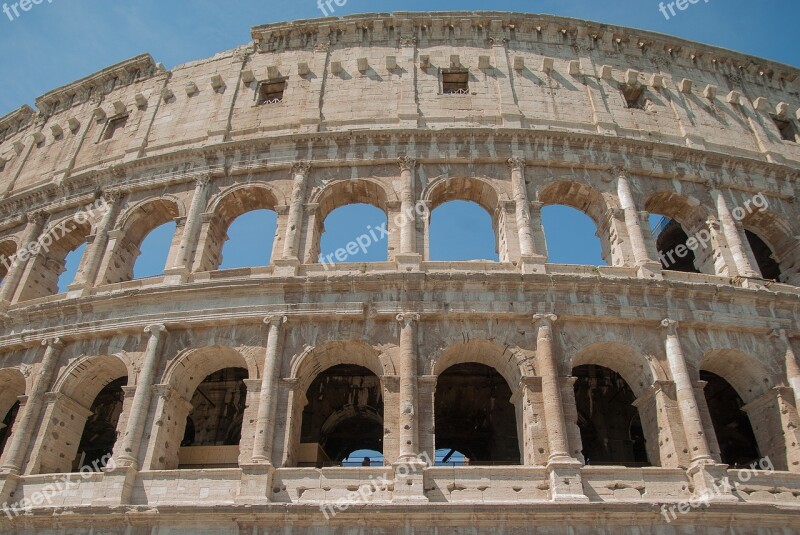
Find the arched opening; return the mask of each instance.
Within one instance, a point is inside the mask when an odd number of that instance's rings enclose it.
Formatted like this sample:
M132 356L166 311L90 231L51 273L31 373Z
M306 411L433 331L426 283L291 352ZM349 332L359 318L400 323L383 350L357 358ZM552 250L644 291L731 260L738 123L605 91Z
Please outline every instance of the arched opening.
M128 377L121 377L106 385L98 394L92 404L79 444L77 454L72 464L72 472L90 469L94 471L100 471L111 457L117 438L117 429L120 417L123 410L124 397L123 386L127 385Z
M167 262L176 228L176 224L173 221L159 226L154 229L146 236L141 245L141 252L134 264L134 270L133 279L141 279L159 276L163 274L167 266Z
M320 245L319 262L326 266L338 263L373 262L380 262L388 260L389 235L387 214L378 208L369 204L356 203L337 208L331 211L324 221Z
M576 380L574 384L575 399L584 458L587 465L619 465L633 467L650 465L648 460L645 437L638 409L633 404L636 398L631 388L622 376L611 369L596 365L587 364L575 367L572 372Z
M157 199L140 205L132 210L124 219L121 236L116 241L112 260L105 275L105 283L111 284L162 275L168 264L174 260L169 255L175 248L177 237L175 220L179 217L178 205L167 199Z
M754 257L757 263L757 266L763 278L778 281L780 281L782 276L780 265L776 260L770 247L756 234L748 230L744 230Z
M512 465L521 463L520 445L518 440L516 408L511 401L512 392L504 377L492 367L472 362L453 365L438 376L435 394L435 450L453 450L461 452L470 465Z
M266 266L271 262L277 230L277 214L273 210L257 209L246 213L236 218L231 224L227 231L228 239L223 247L219 269L227 269Z
M198 252L194 262L193 271L202 272L215 270L265 266L271 263L274 256L275 248L281 244L278 235L276 207L278 203L271 190L258 184L246 184L231 188L220 195L209 209L213 215L204 225L197 248Z
M70 365L56 382L53 391L63 395L53 398L45 412L46 416L42 436L46 438L32 460L32 473L53 474L73 472L85 467L93 471L99 471L110 457L120 432L118 428L124 397L122 387L128 384L128 371L126 366L117 356L100 356L80 359Z
M495 224L490 214L476 202L470 201L454 200L442 204L435 208L431 214L429 235L430 243L430 261L463 261L474 260L499 261L498 245L494 228Z
M238 466L239 451L247 397L247 391L244 380L248 378L248 370L243 368L225 368L209 375L196 387L191 399L191 409L185 420L185 425L179 453L179 468L222 468Z
M373 372L361 365L341 364L329 368L317 375L306 391L308 403L303 411L298 466L333 466L342 464L356 452L370 450L383 456L384 414L383 392L380 380Z
M699 378L707 383L704 389L706 401L718 444L721 461L732 466L746 466L761 457L755 434L748 415L742 409L744 402L731 384L717 374L701 369Z
M17 247L15 242L11 240L7 240L0 242L0 288L8 273L8 271L13 264L17 250Z
M14 369L0 370L0 418L2 422L0 425L0 458L4 452L6 445L13 431L13 427L20 407L19 397L24 395L26 386L25 379L19 371Z
M78 222L73 217L50 225L43 233L39 243L51 242L46 249L42 248L40 252L30 260L33 264L30 272L18 296L21 301L39 298L65 292L69 284L73 282L83 268L87 240L92 231L91 226L88 222Z
M10 438L13 427L20 408L20 402L16 401L6 414L0 426L0 456L2 456L9 438Z
M598 234L598 230L592 218L580 210L567 205L549 205L542 208L542 222L546 239L549 263L589 265L607 265L603 257L602 244Z
M645 210L651 214L650 221L651 232L656 243L657 253L664 270L713 275L722 273L724 262L715 258L714 249L716 245L707 222L709 215L696 199L673 192L659 192L652 195L645 204Z
M662 267L664 270L692 273L700 273L696 266L696 257L694 251L687 246L689 237L677 221L668 217L655 214L651 214L650 219L651 232L656 242L656 247Z

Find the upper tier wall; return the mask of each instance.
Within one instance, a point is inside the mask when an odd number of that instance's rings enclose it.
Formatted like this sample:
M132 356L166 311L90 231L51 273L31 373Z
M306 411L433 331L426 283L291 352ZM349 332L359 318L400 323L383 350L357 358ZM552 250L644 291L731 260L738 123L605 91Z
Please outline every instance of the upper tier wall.
M0 120L0 190L8 197L122 164L145 166L152 162L181 161L181 151L225 143L248 143L291 135L365 129L515 128L653 142L796 168L800 166L800 144L783 140L772 116L792 122L796 130L800 103L797 69L752 57L652 33L551 16L467 12L374 14L267 25L253 28L253 44L166 71L144 54L37 98L38 114L26 106ZM442 95L442 71L454 66L469 69L469 94ZM260 81L286 78L284 100L278 104L257 104ZM627 82L644 87L643 109L628 109L620 87ZM110 136L118 117L128 117Z

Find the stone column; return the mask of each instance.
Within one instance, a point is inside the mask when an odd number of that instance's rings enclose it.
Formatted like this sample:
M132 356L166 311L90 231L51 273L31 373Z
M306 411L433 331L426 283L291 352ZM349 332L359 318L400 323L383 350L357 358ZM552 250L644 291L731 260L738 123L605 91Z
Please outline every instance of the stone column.
M794 393L796 407L800 410L800 369L794 352L786 332L783 328L772 331L771 336L778 338L784 352L784 356L786 376L789 384Z
M119 458L115 459L115 466L122 468L132 468L136 471L139 467L139 454L144 428L151 402L155 374L159 360L159 345L166 328L163 324L156 324L145 327L144 332L150 334L143 363L137 379L137 386L125 432L122 438Z
M547 431L549 450L548 463L576 462L568 453L567 434L560 389L558 369L555 354L552 330L553 322L557 321L557 316L553 314L538 314L533 316L533 320L537 327L537 338L536 357L538 372L542 379L542 393L545 401L544 408L545 422Z
M419 398L418 423L418 427L420 435L420 454L427 456L431 461L431 465L435 464L435 395L438 378L436 375L423 375L418 378L418 394Z
M401 196L400 219L401 223L400 230L400 253L394 256L402 270L406 267L412 269L418 269L421 258L417 251L416 210L416 175L415 171L417 164L416 160L406 156L398 159L401 172Z
M418 358L417 337L417 324L420 320L420 315L416 313L402 313L397 315L397 320L401 326L399 348L400 346L400 408L399 425L400 447L399 461L412 461L419 458L418 407L417 362Z
M306 189L306 180L312 165L308 162L296 162L292 167L293 184L284 244L283 256L283 260L300 263L299 252L303 214L303 208Z
M10 443L7 447L4 463L0 469L1 473L18 475L22 472L25 462L25 458L32 436L37 429L43 406L45 395L51 387L64 344L59 338L42 341L42 345L47 347L42 363L30 392L27 403L21 409L16 421Z
M745 277L753 277L760 278L760 273L754 269L750 262L745 246L740 235L738 226L731 213L726 201L724 194L714 186L711 191L711 195L714 200L717 210L718 219L729 250L737 273L732 275L737 275Z
M641 269L644 267L650 272L660 272L661 268L660 263L649 257L648 251L641 223L640 215L636 208L629 180L627 171L621 168L615 168L611 171L617 176L617 192L622 210L634 260L637 268Z
M690 455L690 460L693 464L698 463L713 463L705 433L700 412L695 399L693 384L690 378L683 351L677 331L678 322L670 319L666 319L661 322L661 328L666 329L665 349L671 375L675 384L679 409L683 423Z
M33 212L26 215L27 223L28 223L23 235L13 263L12 262L0 288L0 309L7 309L12 302L19 286L22 276L25 271L27 259L24 262L19 256L21 251L27 251L28 245L37 241L42 233L48 216L42 212Z
M274 431L277 405L278 385L282 361L280 347L281 326L289 320L286 316L276 315L264 318L264 323L268 325L267 346L261 386L259 397L259 403L256 424L256 432L252 460L252 464L271 464L274 440Z
M526 185L524 175L526 163L523 158L511 158L506 162L511 171L511 178L512 192L515 204L515 211L520 251L521 256L531 256L535 254L535 246L532 232L530 211Z
M91 244L88 247L84 270L77 275L81 278L70 285L70 290L75 290L84 295L90 292L96 281L99 269L109 242L109 233L112 229L117 217L121 205L120 201L125 195L119 191L113 191L103 195L106 202L106 210L97 228Z
M206 174L197 178L195 182L195 189L182 234L178 252L174 264L174 269L181 270L184 274L188 274L192 264L192 259L194 251L197 245L199 232L202 221L201 220L208 199L208 195L210 188L211 179L210 175Z

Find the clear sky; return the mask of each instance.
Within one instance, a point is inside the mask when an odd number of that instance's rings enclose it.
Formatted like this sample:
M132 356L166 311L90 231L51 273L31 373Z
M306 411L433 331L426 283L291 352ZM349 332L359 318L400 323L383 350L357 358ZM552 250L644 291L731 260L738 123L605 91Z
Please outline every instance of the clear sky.
M280 2L245 0L216 1L208 0L150 0L110 2L106 0L45 0L15 17L12 2L7 2L11 16L0 13L0 49L2 53L3 90L0 94L0 116L7 113L49 91L125 59L147 52L168 68L249 43L251 26L273 22L323 16L315 0ZM800 3L796 0L767 0L759 3L740 0L701 0L668 20L659 10L658 0L623 0L602 2L594 0L533 0L391 1L346 0L344 7L336 7L335 16L365 12L486 10L530 12L562 15L651 30L748 53L792 65L800 65L800 48L796 43L794 26L800 18ZM497 258L487 214L462 204L443 208L433 214L433 221L444 221L433 230L432 243L438 243L434 253L435 258ZM578 218L558 208L549 208L544 217L552 262L602 264L593 224L585 217ZM230 233L232 239L225 248L225 267L268 263L275 216L253 213L236 222ZM323 255L355 239L369 227L380 226L385 219L379 212L357 207L332 214L326 224L329 233L323 238ZM154 249L154 258L143 258L135 271L139 277L158 273L163 265L163 246L171 229L159 229L143 246L146 255ZM379 260L385 257L385 242L371 246L366 255L355 255L347 260ZM263 242L261 247L253 247L253 239Z

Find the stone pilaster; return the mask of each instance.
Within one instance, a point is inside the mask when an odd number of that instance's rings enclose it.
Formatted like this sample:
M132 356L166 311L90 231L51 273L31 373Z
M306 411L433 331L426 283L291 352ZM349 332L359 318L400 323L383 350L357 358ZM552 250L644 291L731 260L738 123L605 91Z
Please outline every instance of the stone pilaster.
M283 324L289 319L285 316L277 315L264 318L264 323L268 325L267 346L263 370L262 383L259 396L259 404L256 422L256 429L252 460L252 464L272 464L272 458L275 420L277 407L278 384L281 368L280 338Z
M0 288L0 311L7 310L9 305L14 302L15 296L18 292L23 275L26 271L26 266L28 263L28 259L22 260L19 255L23 250L27 251L28 245L37 241L42 233L45 224L47 220L47 215L42 212L34 212L26 215L27 225L20 243L20 247L17 251L13 263L12 261Z
M401 269L418 270L421 257L417 252L416 209L416 173L417 161L409 157L401 157L398 161L401 173L400 242L400 253L394 256Z
M206 174L199 177L195 180L195 188L189 210L187 214L178 250L173 267L169 272L180 274L182 282L186 280L191 268L202 222L202 216L207 204L211 181L211 176Z
M620 168L613 168L611 171L617 180L617 192L619 200L621 206L635 264L640 273L645 278L655 278L661 276L661 264L649 256L639 213L636 208L627 170Z
M307 178L312 165L308 162L298 162L292 165L291 171L293 179L293 183L284 243L283 257L282 261L300 263L299 253L303 215L303 205L305 197Z
M106 210L87 249L84 269L79 273L77 279L69 287L70 292L69 297L75 297L91 293L96 281L102 260L106 253L106 249L109 243L109 232L112 230L119 212L124 193L119 191L106 192L103 197L106 202Z
M510 259L516 262L523 273L544 273L544 265L547 256L537 250L533 234L533 228L526 182L524 174L526 165L524 158L511 158L506 162L511 172L511 184L515 207L515 217L520 254L519 259Z

